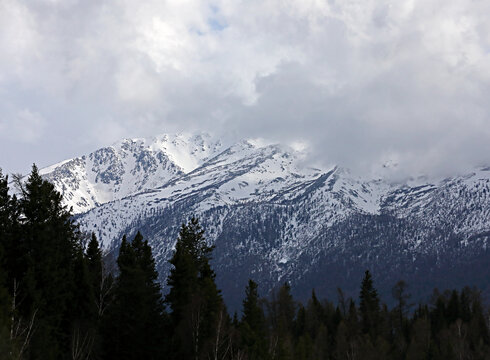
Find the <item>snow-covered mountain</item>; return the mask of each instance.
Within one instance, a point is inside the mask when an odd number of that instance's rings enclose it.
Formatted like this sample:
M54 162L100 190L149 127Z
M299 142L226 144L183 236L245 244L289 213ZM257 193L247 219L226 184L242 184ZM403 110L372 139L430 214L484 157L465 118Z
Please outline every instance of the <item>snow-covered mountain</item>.
M165 183L181 176L196 168L208 159L213 157L222 150L222 144L218 141L212 141L209 135L194 135L179 134L174 136L166 135L159 136L152 139L126 139L111 146L99 149L89 154L62 162L41 170L41 174L54 184L59 191L63 193L65 201L77 213L85 212L102 204L160 186Z
M42 174L64 194L66 204L72 207L83 230L96 233L106 248L117 248L122 235L141 230L153 247L159 271L163 282L169 270L168 260L172 253L180 224L193 215L198 216L204 226L209 242L215 244L214 263L223 292L233 306L239 303L247 278L256 278L266 291L283 281L290 281L298 293L307 294L314 286L320 294L332 295L338 285L354 294L365 269L369 268L384 280L379 289L386 294L397 279L403 278L413 283L414 294L426 292L435 286L458 286L475 284L490 290L490 252L486 249L490 236L490 169L483 168L462 176L415 185L389 183L380 179L362 179L341 168L318 169L305 166L304 154L286 146L246 140L227 146L207 135L181 135L165 135L150 139L125 140L82 157L66 161L42 170Z

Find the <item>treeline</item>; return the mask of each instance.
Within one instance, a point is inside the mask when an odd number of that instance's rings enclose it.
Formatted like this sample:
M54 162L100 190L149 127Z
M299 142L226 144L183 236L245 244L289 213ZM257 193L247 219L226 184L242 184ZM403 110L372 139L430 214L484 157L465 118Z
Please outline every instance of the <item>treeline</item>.
M213 248L206 242L203 230L195 218L182 225L171 262L173 266L163 296L150 246L139 232L133 239L123 238L114 269L104 259L104 255L95 235L87 236L80 232L68 209L61 204L62 197L49 182L42 180L35 165L26 182L16 179L19 195L10 195L8 178L0 173L0 359L250 359L378 359L490 359L489 314L483 303L478 290L468 288L440 293L435 290L429 304L411 304L407 286L402 280L393 287L393 296L397 305L390 310L380 300L368 270L360 285L359 299L346 298L339 288L336 302L318 299L313 291L306 305L296 302L287 283L275 290L266 298L260 297L257 284L250 280L245 290L241 314L229 315L215 280L216 275L210 264Z

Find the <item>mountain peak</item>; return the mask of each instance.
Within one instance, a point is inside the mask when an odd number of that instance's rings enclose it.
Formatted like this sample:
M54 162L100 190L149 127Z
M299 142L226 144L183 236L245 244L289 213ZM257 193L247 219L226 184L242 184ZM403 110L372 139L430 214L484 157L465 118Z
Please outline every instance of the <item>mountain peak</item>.
M417 266L435 263L442 251L451 251L451 262L460 255L480 253L490 239L490 170L485 168L436 182L418 181L399 183L388 182L384 179L356 175L345 168L336 166L324 169L311 169L302 158L306 150L255 139L242 140L228 147L209 135L183 134L165 134L149 139L126 139L83 156L63 162L43 170L43 174L64 194L64 201L79 214L77 219L83 231L96 233L105 248L116 248L123 234L142 229L156 252L156 261L163 281L169 270L168 259L173 252L179 226L192 215L202 219L208 241L216 246L216 260L231 284L237 284L251 277L265 279L271 286L285 280L298 284L305 281L316 288L320 282L308 282L307 276L315 277L317 271L336 273L349 274L352 268L364 269L380 264L390 269L404 265L410 272L416 259L422 259Z
M173 135L167 134L158 135L152 138L129 138L118 141L110 146L101 148L89 154L67 160L41 170L41 174L54 183L57 188L62 192L66 203L73 207L74 213L81 213L106 202L113 201L143 191L157 187L197 168L210 158L215 156L222 151L222 143L218 140L214 140L209 134L191 134L182 133Z

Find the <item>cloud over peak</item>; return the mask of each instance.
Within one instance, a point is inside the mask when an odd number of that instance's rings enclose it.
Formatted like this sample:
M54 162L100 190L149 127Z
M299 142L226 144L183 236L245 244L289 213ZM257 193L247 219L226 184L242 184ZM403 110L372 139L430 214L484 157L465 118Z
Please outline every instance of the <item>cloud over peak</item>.
M42 136L32 137L29 149L16 149L16 156L0 155L0 165L8 171L25 171L33 160L46 165L111 142L122 136L134 137L185 130L215 132L231 138L260 137L291 143L308 143L316 160L339 164L363 171L391 160L407 173L450 172L489 162L490 138L490 25L486 19L490 6L487 1L462 2L457 0L345 1L175 1L32 1L28 2L5 0L0 3L0 125L5 149L19 148L23 138L15 139L21 125L26 135L31 124L9 121L26 109L43 121Z

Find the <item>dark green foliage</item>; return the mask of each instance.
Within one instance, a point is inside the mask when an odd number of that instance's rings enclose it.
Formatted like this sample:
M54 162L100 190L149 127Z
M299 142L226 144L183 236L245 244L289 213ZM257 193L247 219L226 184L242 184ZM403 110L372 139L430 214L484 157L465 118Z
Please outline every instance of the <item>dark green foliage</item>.
M259 303L258 289L258 285L253 280L249 280L248 284L245 291L246 296L243 302L243 312L242 323L247 323L252 330L258 334L263 334L265 331L265 319L263 311Z
M10 336L9 332L11 323L10 319L11 299L8 292L7 283L7 273L5 247L7 241L10 241L11 221L10 217L11 209L11 199L8 193L8 178L3 176L1 169L0 170L0 358L8 358L13 350L13 345L10 340Z
M397 305L394 310L397 318L397 323L400 332L404 331L404 318L408 311L411 306L408 302L411 296L407 291L408 285L403 280L399 280L395 285L392 290L392 295L395 300Z
M119 275L116 280L114 295L104 320L102 333L104 359L160 359L163 355L165 337L163 331L164 319L162 299L153 257L147 241L143 241L142 235L138 232L133 241L129 243L124 236L117 261L119 269Z
M9 322L11 302L8 290L12 279L12 272L13 264L16 262L15 257L21 255L13 252L14 239L16 238L16 231L18 227L19 209L17 199L9 195L8 176L4 176L0 168L0 327L10 327Z
M434 290L430 304L421 304L411 313L406 283L400 280L393 288L394 308L390 310L381 302L369 271L365 272L359 295L359 307L352 298L346 298L340 288L338 305L318 299L314 290L305 306L296 302L287 283L272 292L268 298L259 298L258 284L250 279L246 288L241 321L236 314L231 322L215 281L216 275L210 264L213 247L207 244L203 230L196 218L182 225L171 262L173 267L168 278L169 291L165 299L170 313L166 313L151 248L138 231L132 242L123 237L118 258L116 277L106 270L98 240L93 233L85 249L85 234L80 234L68 210L61 203L61 196L50 183L44 181L34 165L27 182L18 181L20 197L10 196L7 178L0 173L0 359L230 359L264 360L281 359L490 359L489 312L478 289L470 288L441 292Z
M101 284L103 277L103 267L102 252L100 248L99 243L94 233L92 233L91 238L88 244L86 252L88 271L90 275L90 280L92 287L95 291L94 295L93 302L96 303L99 296L97 296L100 289Z
M266 336L267 332L264 313L260 304L260 300L258 294L258 285L253 280L249 280L248 284L245 291L245 298L243 302L243 314L240 326L241 340L241 346L248 359L263 359L267 357L267 340Z
M361 320L361 328L363 333L370 335L372 339L375 339L378 334L380 321L380 317L379 298L376 290L373 285L373 281L370 272L366 270L362 283L359 297L360 301L359 307Z
M192 218L188 224L182 224L174 253L170 262L173 266L167 281L170 288L165 300L170 309L171 326L175 331L172 337L172 353L175 359L208 358L212 353L216 354L220 336L222 327L230 323L229 317L225 310L221 295L215 284L215 274L209 263L213 247L207 245L204 236L204 232L196 218Z
M10 307L10 300L7 289L7 279L5 246L9 237L9 242L11 235L10 233L12 226L10 217L11 209L11 199L8 193L8 178L3 176L1 169L0 170L0 336L2 336L2 327L8 327L8 323L9 313L7 309Z
M69 352L69 339L73 320L78 317L75 298L75 262L80 250L78 246L78 229L71 219L71 213L61 203L62 197L49 182L42 179L35 164L26 183L21 185L21 197L18 205L22 216L17 219L17 238L9 244L8 248L10 261L9 266L9 281L16 284L16 298L23 300L18 302L18 321L28 324L32 322L36 329L30 341L29 353L31 358L56 359Z
M271 329L270 340L270 353L273 358L282 359L289 359L293 357L294 351L294 331L297 305L291 294L290 284L286 283L273 293L272 299L268 304L268 316Z
M0 273L4 287L8 289L8 306L1 305L2 313L8 312L7 335L5 339L4 325L0 331L0 349L9 348L11 358L40 359L57 359L86 357L91 353L96 328L92 295L94 291L87 258L83 251L81 236L69 210L62 203L62 196L54 188L52 184L42 179L35 164L31 173L24 183L19 177L15 180L20 196L19 201L15 196L11 197L8 192L7 179L0 174L0 247L3 253L1 265L5 270ZM0 303L3 297L0 290Z
M479 359L486 359L490 357L488 318L488 313L483 310L479 291L465 288L460 292L456 291L435 294L432 309L425 305L420 305L410 318L407 287L406 283L398 282L394 287L393 294L397 300L398 306L389 311L386 305L380 303L369 272L366 273L361 285L359 309L352 300L340 296L339 307L335 308L328 302L320 304L314 292L306 307L301 306L284 318L294 319L292 331L285 325L289 322L277 320L281 317L277 307L279 303L291 303L291 301L278 300L278 292L272 298L268 305L269 310L270 326L268 337L276 347L269 347L275 351L268 353L271 358L318 359Z
M171 310L171 315L173 323L177 324L181 321L194 292L198 288L199 278L203 277L205 269L209 267L210 254L213 249L206 244L204 237L204 231L199 225L197 219L193 218L189 224L183 224L176 245L176 249L170 262L173 266L167 281L170 291L167 295L165 300Z

